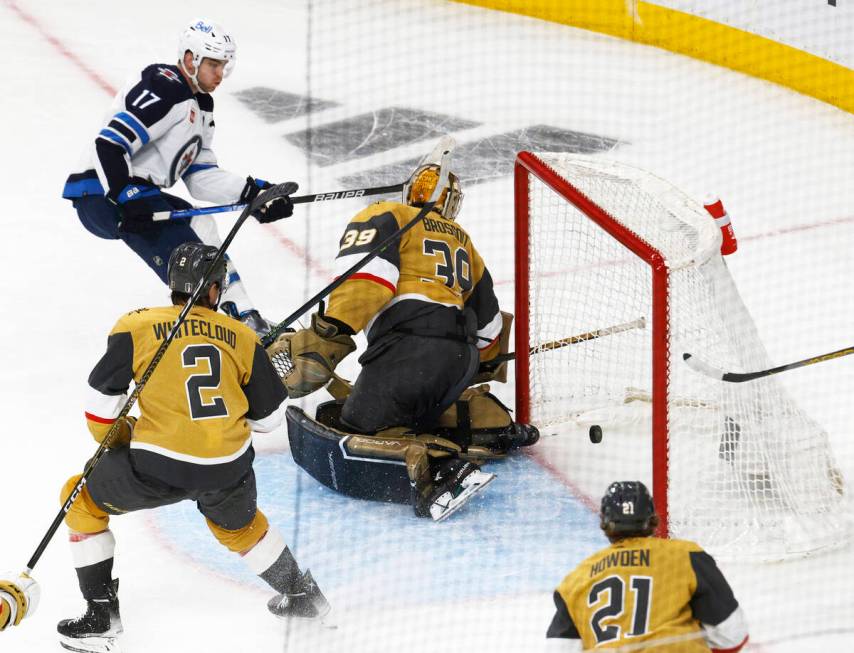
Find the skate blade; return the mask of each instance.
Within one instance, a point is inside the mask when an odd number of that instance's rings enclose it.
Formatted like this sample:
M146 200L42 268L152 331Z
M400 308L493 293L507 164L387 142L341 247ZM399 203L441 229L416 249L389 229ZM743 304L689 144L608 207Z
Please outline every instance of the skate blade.
M295 624L299 624L302 623L307 625L312 624L316 624L326 629L334 630L338 628L338 624L330 614L328 610L325 614L312 617L305 617L294 615L273 615L279 620L285 622L289 621Z
M74 638L62 637L59 642L62 648L77 653L121 653L121 649L117 637L94 637Z
M475 495L484 489L490 483L496 478L495 474L482 474L488 478L475 484L469 486L455 498L451 502L448 508L437 516L433 516L434 523L443 521L452 515L462 507Z

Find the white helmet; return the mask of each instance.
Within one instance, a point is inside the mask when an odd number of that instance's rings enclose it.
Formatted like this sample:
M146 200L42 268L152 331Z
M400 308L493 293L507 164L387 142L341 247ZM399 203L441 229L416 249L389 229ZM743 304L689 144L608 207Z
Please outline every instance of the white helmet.
M180 35L178 51L179 65L198 87L197 77L199 66L203 58L208 58L226 62L222 76L227 77L233 69L236 61L236 43L219 24L204 19L195 19ZM192 54L195 71L192 75L183 66L184 53L189 50Z

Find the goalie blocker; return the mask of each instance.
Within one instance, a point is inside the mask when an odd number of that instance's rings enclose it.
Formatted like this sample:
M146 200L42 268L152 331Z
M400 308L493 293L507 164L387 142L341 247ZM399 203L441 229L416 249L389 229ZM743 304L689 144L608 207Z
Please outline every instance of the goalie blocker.
M488 385L467 390L443 416L436 433L417 434L405 428L386 429L374 435L355 434L345 431L340 422L341 400L319 404L315 420L298 408L290 406L286 413L290 446L295 462L323 485L351 497L378 501L411 504L417 516L430 516L436 521L441 521L463 506L468 500L492 481L495 476L481 471L479 467L485 461L504 457L513 448L534 444L540 435L534 427L513 423L506 408L488 392Z

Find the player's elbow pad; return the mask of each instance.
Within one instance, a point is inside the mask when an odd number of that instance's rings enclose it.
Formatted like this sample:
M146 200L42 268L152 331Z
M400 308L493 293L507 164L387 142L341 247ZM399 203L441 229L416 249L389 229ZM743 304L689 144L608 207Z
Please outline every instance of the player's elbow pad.
M744 647L748 640L748 633L745 615L739 606L725 620L714 626L703 624L706 640L713 653L736 653Z

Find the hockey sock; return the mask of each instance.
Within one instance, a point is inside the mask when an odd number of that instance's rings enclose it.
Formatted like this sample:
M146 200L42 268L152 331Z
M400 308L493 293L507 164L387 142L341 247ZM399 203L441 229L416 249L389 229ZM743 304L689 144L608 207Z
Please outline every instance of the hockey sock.
M279 593L284 594L291 592L298 584L301 574L297 563L286 545L282 536L278 530L270 528L263 538L251 549L244 554L243 558L252 571Z
M96 534L71 533L70 537L72 557L83 597L88 601L105 597L111 584L115 544L115 539L111 531L107 530Z

